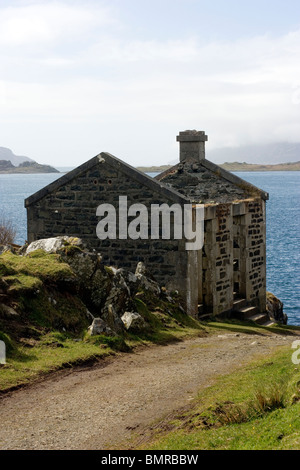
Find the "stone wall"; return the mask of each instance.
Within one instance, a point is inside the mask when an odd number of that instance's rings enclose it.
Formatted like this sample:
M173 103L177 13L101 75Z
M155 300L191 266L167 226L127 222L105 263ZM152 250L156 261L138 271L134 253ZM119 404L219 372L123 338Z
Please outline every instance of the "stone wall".
M169 199L161 192L158 184L154 182L154 186L157 190L149 188L136 179L134 174L125 174L120 170L113 168L106 164L99 163L58 188L27 207L28 213L28 241L55 236L64 235L81 237L89 247L101 253L105 264L125 268L134 272L139 261L143 261L158 282L170 289L178 290L185 293L189 291L190 281L187 285L187 271L189 262L185 248L185 240L150 240L150 231L148 240L133 240L129 238L125 240L99 240L96 234L96 227L100 218L96 216L96 209L100 204L109 203L118 209L119 196L128 196L128 206L134 203L142 203L148 208L150 228L150 204L161 204L166 203L171 205L179 201ZM189 297L189 305L195 304L192 293ZM171 220L171 235L172 233L172 218ZM132 220L128 216L128 222Z
M249 305L257 306L264 313L266 306L266 229L265 206L265 201L258 199L253 200L247 200L233 205L234 223L234 257L237 262L237 267L234 280L239 286L239 290L240 296L246 298Z
M96 215L97 206L108 202L118 209L119 196L127 196L129 206L135 203L144 204L148 209L150 227L150 204L185 204L191 201L177 192L185 180L187 194L192 197L190 182L197 172L197 188L201 171L194 172L192 166L188 173L179 178L178 187L168 189L161 183L149 178L107 154L101 154L72 172L72 177L66 175L26 200L28 215L28 241L62 235L75 236L82 238L90 248L102 254L104 264L125 268L134 272L138 262L142 261L161 285L165 285L168 289L180 291L186 298L186 306L189 314L197 315L198 303L203 304L205 312L216 315L231 311L233 305L234 291L250 305L257 306L264 313L266 306L266 291L265 202L260 196L241 200L240 188L230 191L230 197L240 196L230 202L205 204L205 240L203 250L186 252L185 245L186 239L174 240L150 239L150 232L147 240L137 239L98 240L96 229L99 219ZM210 181L212 191L217 191L218 183ZM168 182L177 180L172 175ZM227 188L221 184L219 187L222 191Z
M245 220L244 218L245 225L240 227L246 231L246 248L242 256L244 257L244 263L246 266L246 273L245 288L247 301L252 305L259 306L261 311L265 311L266 305L266 231L265 208L265 201L261 200L257 200L253 201L245 202L246 209Z
M257 306L263 313L266 308L266 268L265 201L258 198L229 204L207 205L205 219L205 242L202 252L202 292L199 291L199 302L203 303L205 312L217 315L221 313L230 312L233 307L234 291L237 297L245 298L249 306Z
M203 295L202 300L206 312L216 315L231 310L233 302L233 255L232 224L232 204L221 204L206 207L205 234L205 242L203 250Z

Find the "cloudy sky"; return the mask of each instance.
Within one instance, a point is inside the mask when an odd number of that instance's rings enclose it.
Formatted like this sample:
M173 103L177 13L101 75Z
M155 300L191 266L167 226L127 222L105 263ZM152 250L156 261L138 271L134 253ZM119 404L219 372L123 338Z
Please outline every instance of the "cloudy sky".
M189 129L205 130L209 137L207 148L282 141L300 142L300 0L94 0L53 1L33 0L0 0L0 146L11 148L16 155L24 155L55 166L77 166L102 151L107 151L133 165L165 164L178 158L177 133Z

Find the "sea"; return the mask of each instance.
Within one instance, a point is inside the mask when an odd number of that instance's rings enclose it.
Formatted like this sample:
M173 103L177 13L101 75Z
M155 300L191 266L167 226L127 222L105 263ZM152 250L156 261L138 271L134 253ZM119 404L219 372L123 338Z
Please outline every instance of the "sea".
M288 324L300 326L300 284L299 267L300 263L299 248L300 216L300 200L299 171L274 172L235 172L238 176L269 193L269 199L267 203L267 289L279 298L284 303L284 311L288 317ZM60 168L61 173L33 174L0 174L0 215L10 219L15 227L17 232L15 243L23 245L27 236L27 230L26 211L24 207L24 199L55 180L72 168ZM153 177L158 173L148 173L148 175Z

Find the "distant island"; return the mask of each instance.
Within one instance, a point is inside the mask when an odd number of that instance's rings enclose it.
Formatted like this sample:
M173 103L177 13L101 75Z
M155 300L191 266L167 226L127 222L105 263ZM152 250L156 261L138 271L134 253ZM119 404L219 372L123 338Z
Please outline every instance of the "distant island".
M272 165L254 164L235 162L226 162L220 165L223 168L228 171L238 172L247 171L300 171L300 161L297 162L293 162L281 163Z
M19 156L14 154L10 148L4 147L0 147L0 174L21 173L25 174L38 173L61 173L57 169L49 165L39 164L34 160L26 156Z
M0 160L0 174L23 173L21 174L42 173L59 173L59 171L53 167L49 165L38 164L37 162L33 161L25 161L21 163L17 166L13 165L10 160Z
M228 171L233 172L240 172L263 171L300 171L300 161L296 162L293 162L276 164L272 165L252 164L244 162L243 163L237 162L227 162L217 165ZM174 165L163 165L161 166L137 167L137 169L145 173L156 172L160 173L172 167Z

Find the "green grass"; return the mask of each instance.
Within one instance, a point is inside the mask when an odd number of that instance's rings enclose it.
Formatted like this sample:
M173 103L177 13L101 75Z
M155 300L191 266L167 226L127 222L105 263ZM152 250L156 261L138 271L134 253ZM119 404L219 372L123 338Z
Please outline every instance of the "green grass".
M142 447L151 450L259 450L300 449L300 367L293 364L291 360L291 348L282 348L273 355L250 364L243 369L217 379L215 385L201 391L193 406L188 411L177 416L170 422L164 423L152 438ZM167 426L168 432L163 431Z
M153 299L144 293L139 293L135 299L136 309L139 314L146 320L150 327L150 330L139 336L139 339L156 343L160 343L177 341L184 337L193 336L203 336L208 334L206 327L198 321L187 315L181 312L176 303L174 304L157 299L156 300L155 304L153 304Z
M23 342L17 344L6 334L0 332L0 337L11 347L7 351L7 364L0 366L0 391L29 383L34 381L45 375L63 368L70 367L121 352L127 352L140 345L152 343L166 343L181 340L184 336L199 335L199 328L185 330L183 326L171 330L159 327L160 323L152 331L140 335L129 333L112 337L101 335L91 337L84 334L79 337L69 334L63 334L57 330L48 331L43 328L32 329L31 333L29 338L22 338Z
M76 279L69 265L61 261L58 255L48 254L39 250L25 257L6 252L0 256L0 286L9 296L9 305L16 313L0 311L0 340L6 343L7 363L0 366L0 392L31 383L55 371L93 362L115 354L128 352L141 345L180 341L187 337L212 335L227 332L260 335L265 333L266 328L249 323L234 321L202 323L182 313L179 298L171 302L164 296L158 297L148 292L139 291L135 298L135 307L148 323L148 328L143 333L135 334L127 332L113 336L102 335L90 337L86 331L91 321L85 305L76 290ZM291 349L280 351L270 358L264 358L234 373L217 379L215 385L202 391L192 408L167 423L168 432L161 430L146 444L148 449L292 449L300 447L299 435L300 379L299 367L291 362ZM275 326L266 330L278 334L291 335L296 327Z
M9 353L6 365L0 365L0 391L4 391L12 388L30 383L50 373L66 368L92 361L98 358L103 358L116 352L115 344L108 344L104 341L100 340L96 341L97 337L92 340L84 340L80 338L74 338L54 331L44 335L41 341L35 341L29 339L27 345L15 347Z
M36 291L42 286L43 282L50 283L58 283L62 281L74 279L74 274L68 264L64 263L59 260L59 255L52 254L48 254L41 250L37 250L27 256L20 256L9 252L5 252L1 255L0 264L0 275L4 281L9 285L8 293L12 295L29 291Z

